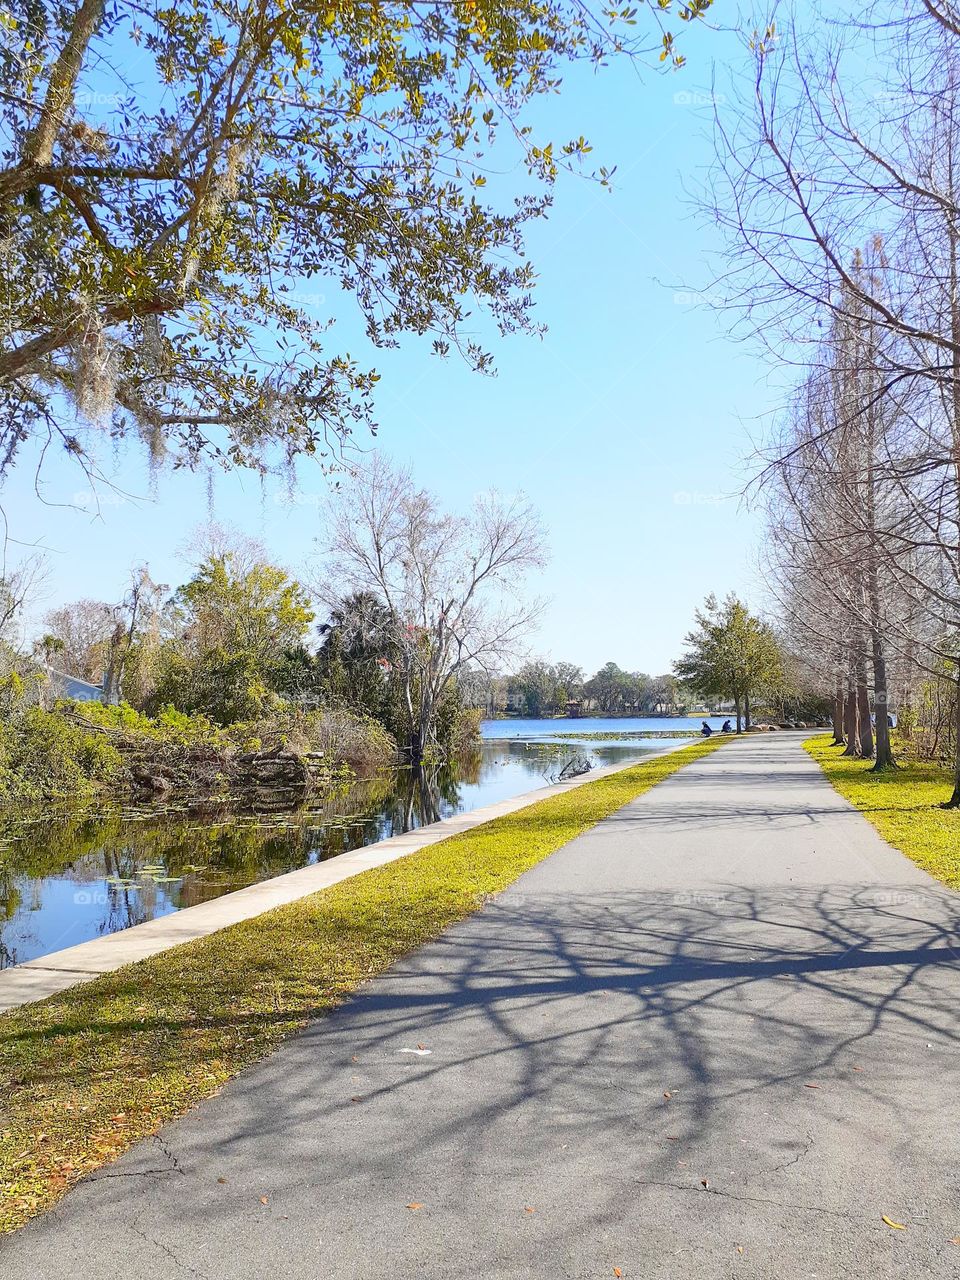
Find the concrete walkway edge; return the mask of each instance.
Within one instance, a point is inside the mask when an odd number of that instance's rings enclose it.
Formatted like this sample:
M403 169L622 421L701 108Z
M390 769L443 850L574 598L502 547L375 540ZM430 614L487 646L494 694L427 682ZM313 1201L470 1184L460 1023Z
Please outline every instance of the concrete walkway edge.
M235 891L102 938L94 939L0 971L0 1012L53 995L71 987L292 902L357 875L409 855L441 841L544 800L681 749L685 744L650 753L626 764L609 766L398 835Z

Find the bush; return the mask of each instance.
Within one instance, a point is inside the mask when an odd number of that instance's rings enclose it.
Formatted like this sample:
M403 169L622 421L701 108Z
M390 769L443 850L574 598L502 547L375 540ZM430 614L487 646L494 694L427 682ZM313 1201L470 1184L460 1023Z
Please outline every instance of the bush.
M329 710L313 713L317 721L313 733L318 746L332 760L343 761L360 773L367 773L393 764L398 756L396 742L380 722L365 716L338 710Z
M452 745L456 751L469 750L478 746L481 740L481 723L484 717L481 708L465 708L460 711L455 721L452 739Z
M34 706L18 710L0 720L0 798L7 802L45 799L68 795L90 795L97 787L120 780L124 773L122 757L114 745L102 735L68 719L60 712Z
M152 718L125 704L109 706L94 702L61 702L52 710L26 705L23 698L14 698L5 712L0 711L0 802L43 800L67 796L86 797L104 786L123 786L130 782L129 762L158 765L183 788L208 786L229 774L230 758L239 752L288 746L296 752L321 752L331 768L346 764L357 773L368 774L393 764L397 754L395 741L378 721L344 710L303 710L287 706L266 717L221 728L201 714L188 715L168 705Z
M303 752L322 752L331 764L346 763L359 773L370 773L394 763L397 753L396 742L380 722L361 714L343 709L324 709L307 711L288 707L265 718L232 725L230 731L241 750L257 742L258 748L267 750L279 746L288 746L293 750Z
M205 716L199 713L188 714L170 705L162 706L153 718L124 703L108 706L98 702L62 703L75 716L87 720L94 726L156 741L168 742L185 747L208 745L220 748L228 746L231 740L229 735Z
M282 700L269 688L256 656L245 652L229 652L221 648L212 648L191 662L179 654L168 655L163 672L146 704L147 709L158 714L164 705L176 705L190 715L203 715L221 725L230 725L266 714Z

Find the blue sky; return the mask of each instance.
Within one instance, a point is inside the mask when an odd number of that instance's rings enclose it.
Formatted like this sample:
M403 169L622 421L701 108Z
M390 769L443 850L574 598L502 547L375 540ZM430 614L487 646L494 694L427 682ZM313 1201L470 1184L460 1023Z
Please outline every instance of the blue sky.
M531 650L578 662L590 671L610 659L629 669L665 672L679 652L694 609L709 591L736 590L760 603L754 562L760 527L735 496L745 477L744 458L777 396L760 358L730 336L731 318L713 311L694 291L707 283L718 235L692 213L683 190L700 182L711 160L710 108L695 101L710 81L710 61L739 57L733 38L700 33L688 43L689 66L678 74L637 73L625 64L600 73L569 73L563 94L539 105L535 122L555 139L586 134L597 164L618 165L613 193L574 178L560 181L550 219L529 227L528 251L538 270L537 319L550 327L545 339L521 336L494 341L497 377L474 375L453 356L444 363L430 354L430 339L405 341L401 351L370 352L347 296L317 280L303 287L325 296L317 312L338 317L331 343L378 367L379 448L410 465L418 481L456 509L483 489L523 490L539 510L547 529L552 561L533 589L551 598ZM132 454L114 457L106 446L100 463L135 500L103 492L97 514L76 465L58 457L45 465L41 503L28 457L7 484L2 501L14 536L49 549L51 572L35 616L69 598L118 598L134 563L147 562L155 580L176 585L188 575L182 551L194 526L209 517L207 477L171 472L150 482L144 461ZM214 477L213 516L263 541L277 561L301 572L319 532L319 504L327 480L304 465L297 494L253 476Z

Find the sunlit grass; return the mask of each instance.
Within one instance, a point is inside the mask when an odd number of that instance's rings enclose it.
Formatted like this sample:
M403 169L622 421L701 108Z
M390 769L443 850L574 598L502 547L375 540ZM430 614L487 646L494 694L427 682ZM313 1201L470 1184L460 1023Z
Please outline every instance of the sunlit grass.
M332 1009L356 986L470 913L532 866L678 769L722 745L711 739L568 791L266 914L166 952L40 1002L0 1016L0 1231L12 1231L53 1202L72 1184L201 1101L310 1020Z
M885 839L930 874L953 888L960 888L960 810L946 810L940 807L951 795L953 783L951 773L942 766L905 760L898 769L874 773L870 762L843 757L839 747L831 746L832 738L826 735L809 739L805 744L807 751L819 763L838 792L863 813Z

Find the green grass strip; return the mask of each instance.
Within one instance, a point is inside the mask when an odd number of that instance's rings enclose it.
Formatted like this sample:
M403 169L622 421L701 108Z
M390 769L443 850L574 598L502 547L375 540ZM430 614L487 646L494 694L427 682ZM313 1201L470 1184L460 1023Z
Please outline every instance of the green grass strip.
M952 776L941 765L905 760L898 769L873 773L871 762L841 756L841 747L832 746L832 736L826 735L809 739L804 744L807 751L820 765L836 790L865 815L883 838L931 875L953 888L960 889L960 811L939 808L952 794Z
M73 1184L218 1090L237 1073L270 1052L284 1038L335 1007L359 985L472 912L538 862L669 775L722 745L712 739L654 759L540 802L280 908L0 1016L0 1232L10 1232L53 1203Z

